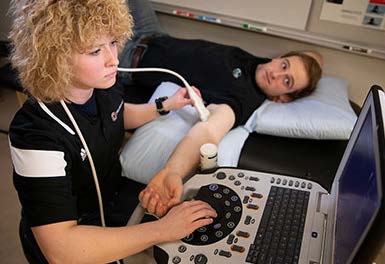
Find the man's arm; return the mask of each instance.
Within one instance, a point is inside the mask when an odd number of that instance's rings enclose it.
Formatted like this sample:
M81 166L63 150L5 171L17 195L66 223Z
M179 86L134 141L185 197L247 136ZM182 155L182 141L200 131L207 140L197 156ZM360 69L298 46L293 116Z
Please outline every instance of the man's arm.
M206 122L199 122L193 126L187 135L179 143L167 162L165 166L160 172L155 175L146 188L140 193L139 198L143 207L147 209L150 213L154 213L160 216L164 215L170 207L180 202L183 191L182 179L187 176L192 174L198 167L200 158L199 150L201 145L207 143L212 143L217 145L225 135L232 127L235 121L235 116L233 110L226 104L216 105L212 104L207 107L210 112L210 116Z
M174 175L179 177L182 179L187 176L192 174L197 168L199 164L200 158L199 150L201 146L206 143L212 143L218 145L222 139L232 127L235 121L235 116L233 110L226 104L216 105L212 104L207 107L210 113L209 119L205 122L199 122L193 126L189 132L178 145L167 162L164 169L167 170Z

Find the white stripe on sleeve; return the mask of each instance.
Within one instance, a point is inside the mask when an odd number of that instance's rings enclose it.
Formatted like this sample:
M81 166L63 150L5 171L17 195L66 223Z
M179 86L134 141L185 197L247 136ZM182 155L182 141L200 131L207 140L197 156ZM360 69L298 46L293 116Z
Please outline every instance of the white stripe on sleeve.
M31 150L15 148L10 143L11 156L16 173L21 176L28 177L53 177L64 176L66 175L65 170L67 163L64 158L64 152L59 151L43 150Z

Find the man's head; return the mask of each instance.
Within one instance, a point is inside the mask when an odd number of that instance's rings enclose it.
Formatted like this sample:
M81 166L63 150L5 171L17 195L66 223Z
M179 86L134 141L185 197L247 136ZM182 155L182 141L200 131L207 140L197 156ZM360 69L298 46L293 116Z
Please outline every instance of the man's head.
M315 89L317 83L321 77L322 71L322 56L318 53L309 51L301 52L294 52L294 51L274 59L268 63L258 65L255 75L256 81L259 86L269 99L278 102L289 102L294 100L311 94Z

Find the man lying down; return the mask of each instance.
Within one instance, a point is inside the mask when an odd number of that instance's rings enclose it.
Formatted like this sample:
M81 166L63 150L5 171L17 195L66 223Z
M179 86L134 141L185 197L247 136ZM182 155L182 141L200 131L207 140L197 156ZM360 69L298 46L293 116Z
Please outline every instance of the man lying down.
M126 0L132 11L135 24L133 40L127 43L120 56L120 67L160 67L172 70L180 74L192 85L197 87L210 112L210 118L205 122L197 122L178 144L163 168L151 179L147 186L140 194L139 198L142 206L152 213L162 216L173 206L179 203L183 193L182 179L190 174L199 166L199 149L202 144L209 143L218 144L228 131L234 127L244 124L253 112L257 108L267 99L277 102L286 103L311 94L314 90L322 72L322 56L316 52L311 51L297 52L290 52L274 59L258 58L238 48L200 40L184 40L171 37L162 29L153 10L148 2L144 0ZM173 76L161 73L137 73L130 75L122 74L123 79L130 80L138 84L156 86L164 81L179 82ZM162 97L160 114L167 114L169 108L167 100Z

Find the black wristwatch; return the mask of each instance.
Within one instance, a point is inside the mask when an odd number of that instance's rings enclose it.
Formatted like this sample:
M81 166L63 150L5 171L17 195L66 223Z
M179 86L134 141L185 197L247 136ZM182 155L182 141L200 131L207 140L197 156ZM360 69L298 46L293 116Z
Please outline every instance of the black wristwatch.
M156 99L155 100L157 111L160 115L165 115L169 113L171 111L166 111L163 106L163 101L167 100L169 98L166 96L162 96L164 97L160 97Z

